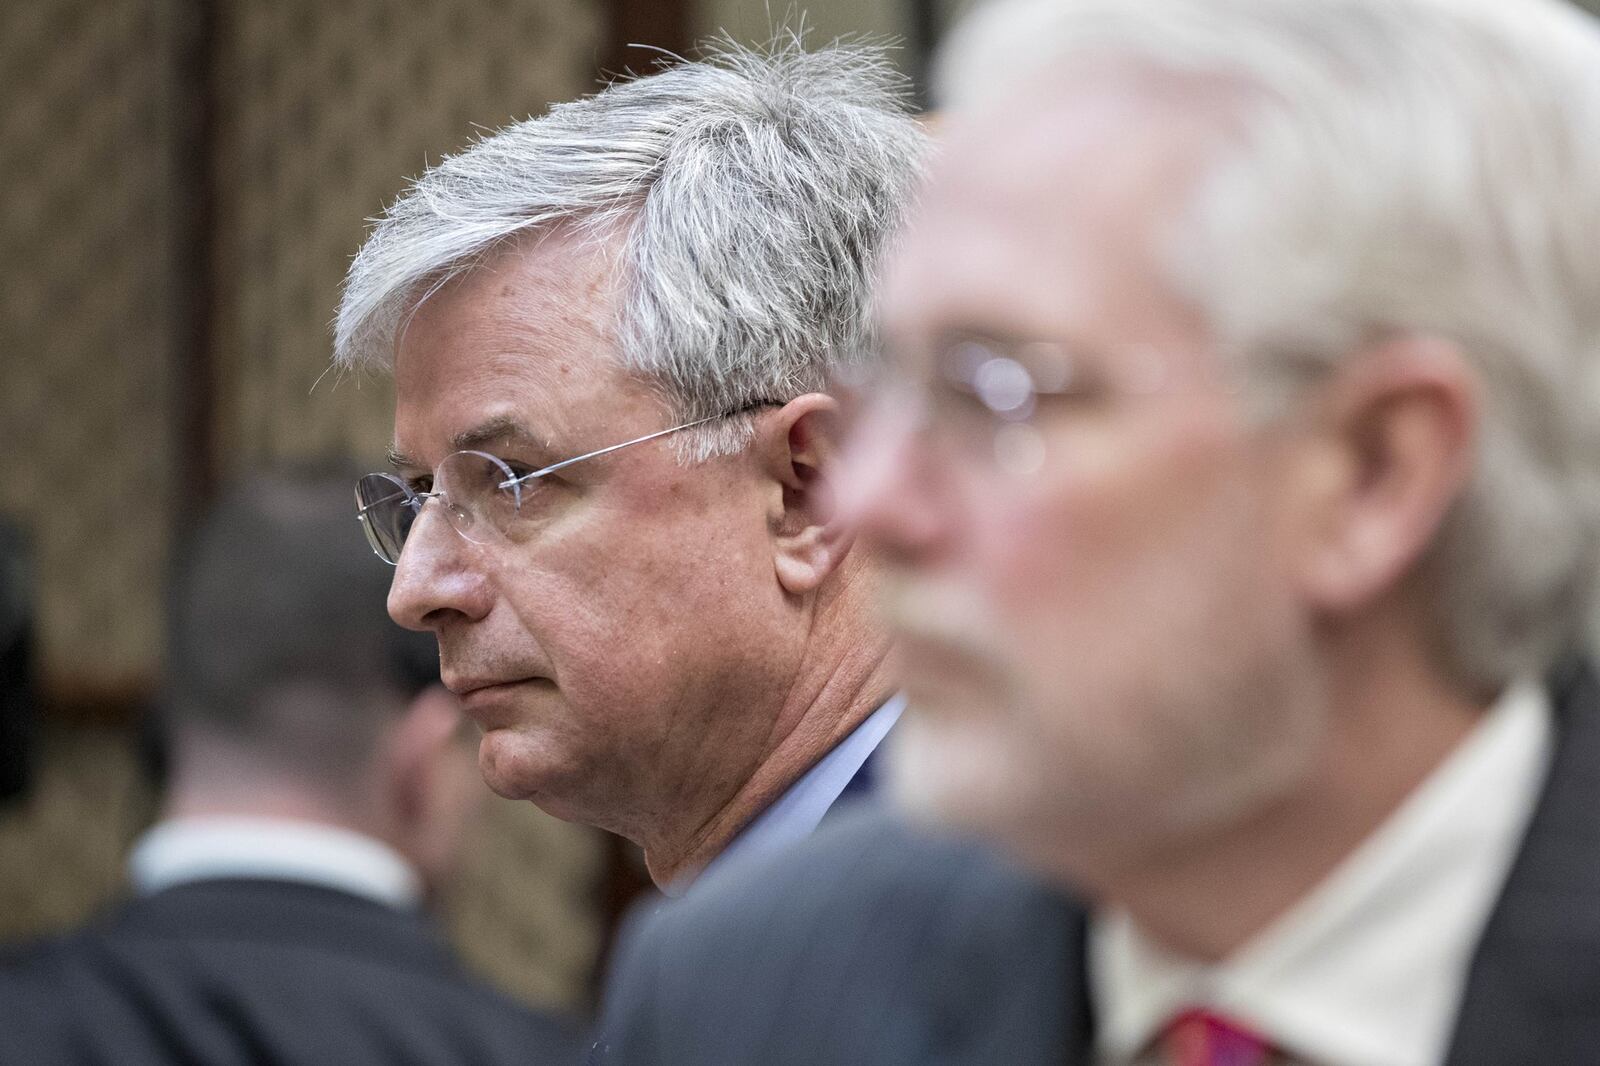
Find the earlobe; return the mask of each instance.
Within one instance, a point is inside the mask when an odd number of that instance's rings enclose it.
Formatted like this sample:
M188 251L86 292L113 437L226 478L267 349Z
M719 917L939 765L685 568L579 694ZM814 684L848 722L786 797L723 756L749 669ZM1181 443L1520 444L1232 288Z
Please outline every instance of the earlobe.
M784 590L793 596L814 592L838 567L849 550L850 539L836 519L829 477L837 455L839 424L837 401L827 395L812 393L794 399L777 413L767 431L767 472L777 486L778 509L771 519L775 573Z
M1320 442L1307 452L1318 476L1297 470L1301 486L1311 486L1300 571L1303 587L1318 607L1328 614L1342 614L1361 609L1402 584L1421 562L1470 476L1477 423L1477 380L1454 345L1429 337L1396 338L1360 355L1327 387Z
M780 541L775 558L775 573L784 590L793 595L804 595L815 591L839 567L849 550L852 538L836 523L808 526L798 534Z

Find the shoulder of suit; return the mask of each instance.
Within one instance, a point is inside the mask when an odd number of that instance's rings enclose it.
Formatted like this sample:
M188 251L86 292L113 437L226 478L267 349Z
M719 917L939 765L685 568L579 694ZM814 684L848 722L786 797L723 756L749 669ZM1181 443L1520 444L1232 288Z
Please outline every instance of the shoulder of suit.
M838 817L806 840L776 854L724 868L681 899L663 905L643 922L642 934L671 941L670 953L716 951L719 944L743 942L754 936L776 948L788 939L800 947L820 926L834 929L871 923L881 933L886 916L908 936L923 936L920 926L936 917L957 914L983 915L1002 920L1014 911L1066 905L1064 899L977 841L912 826L878 806Z
M971 1061L1044 1061L1004 1056L1024 1024L1048 1043L1078 997L1075 959L1080 958L1081 909L974 842L910 828L889 815L864 812L841 816L809 839L774 855L720 868L717 876L633 923L616 958L601 1033L590 1062L643 1066L667 1062L880 1063L896 1066L928 1060L931 1049L955 1042L995 1049L995 1055Z
M469 972L437 942L430 925L418 915L396 912L353 896L347 900L325 889L227 884L121 902L79 929L0 951L0 1029L43 1049L69 1041L72 1030L104 1032L116 1019L123 1037L140 1040L157 1020L142 1010L149 989L160 987L166 1006L183 1011L196 1032L231 1040L239 1025L275 1025L294 1015L310 1039L339 1020L402 1013L421 1030L443 1027L463 1042L461 1062L524 1062L532 1050L561 1058L579 1047L576 1021L520 1003ZM226 935L225 915L215 915L190 936L182 926L183 911L196 897L212 903L237 896L258 900L270 894L327 905L326 929L282 929L280 937L267 936L264 929L242 928L239 936ZM378 924L378 935L353 934L347 943L325 933L360 925L363 918ZM236 1018L227 1004L252 1004ZM307 910L290 910L288 916L307 917Z

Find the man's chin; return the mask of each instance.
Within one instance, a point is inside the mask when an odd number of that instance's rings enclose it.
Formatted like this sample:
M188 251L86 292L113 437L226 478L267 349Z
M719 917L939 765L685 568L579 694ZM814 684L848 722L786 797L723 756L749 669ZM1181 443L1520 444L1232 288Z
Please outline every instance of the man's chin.
M510 729L487 731L479 742L479 774L492 792L505 799L530 802L547 814L564 821L606 827L605 814L582 802L584 786L595 779L592 770L577 771L571 763L552 758L550 749L538 740Z
M488 787L502 798L514 800L532 800L541 790L542 778L549 776L541 772L540 761L529 739L510 729L492 729L485 732L480 740L478 764L481 776Z

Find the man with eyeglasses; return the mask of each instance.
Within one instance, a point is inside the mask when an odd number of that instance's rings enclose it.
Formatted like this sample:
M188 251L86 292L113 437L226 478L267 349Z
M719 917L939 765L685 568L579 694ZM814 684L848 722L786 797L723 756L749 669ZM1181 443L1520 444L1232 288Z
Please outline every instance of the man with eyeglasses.
M870 778L870 757L901 710L887 660L889 641L872 615L873 570L834 521L825 477L835 449L836 403L824 390L830 375L870 350L867 281L914 184L924 136L902 106L900 81L877 50L838 47L810 54L791 44L758 55L729 46L708 58L620 84L494 134L430 170L385 214L351 267L336 329L340 366L392 368L397 392L392 472L368 475L357 487L358 514L376 553L396 568L388 606L396 621L437 635L444 679L483 731L479 766L495 791L635 840L659 886L683 885L720 857L772 848L810 832L837 800Z
M1600 25L1556 0L1008 0L985 9L948 44L941 151L880 292L890 372L864 392L838 480L841 514L881 555L909 704L888 763L894 794L933 834L867 814L658 913L620 958L604 1031L615 1064L1142 1066L1589 1066L1600 1058L1600 689L1591 668L1600 549Z

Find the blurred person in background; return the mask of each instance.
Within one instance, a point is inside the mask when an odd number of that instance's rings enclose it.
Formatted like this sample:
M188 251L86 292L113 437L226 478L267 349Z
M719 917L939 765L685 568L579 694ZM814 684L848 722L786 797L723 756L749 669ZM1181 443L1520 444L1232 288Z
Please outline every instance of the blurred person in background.
M981 839L912 831L880 817L852 820L654 917L624 958L606 1016L615 1063L1042 1063L1381 1066L1600 1062L1600 690L1581 656L1600 559L1600 37L1591 17L1549 0L1023 0L985 10L949 47L943 153L881 292L892 374L869 395L841 476L840 507L885 557L888 609L902 647L910 705L889 756L896 792L916 817Z
M483 794L454 697L439 685L433 643L395 626L384 611L385 574L377 572L348 513L349 478L343 475L258 475L236 486L207 514L180 558L170 609L168 728L172 773L161 820L137 842L128 867L135 897L83 931L9 953L0 963L0 1062L32 1065L193 1063L372 1064L529 1064L570 1061L574 1046L560 1023L513 1002L464 973L423 911L448 885Z
M339 365L393 370L397 394L392 473L369 474L358 486L360 513L377 554L396 567L388 607L399 623L437 635L444 679L483 730L479 767L494 791L634 840L658 886L683 886L718 858L773 849L809 833L838 800L869 781L872 754L902 709L886 661L889 641L872 615L873 571L833 519L822 476L835 450L837 402L823 391L830 373L869 350L869 277L911 194L925 136L903 107L901 80L880 51L862 46L807 52L793 41L758 54L732 45L501 130L428 171L383 217L350 268L336 326Z

